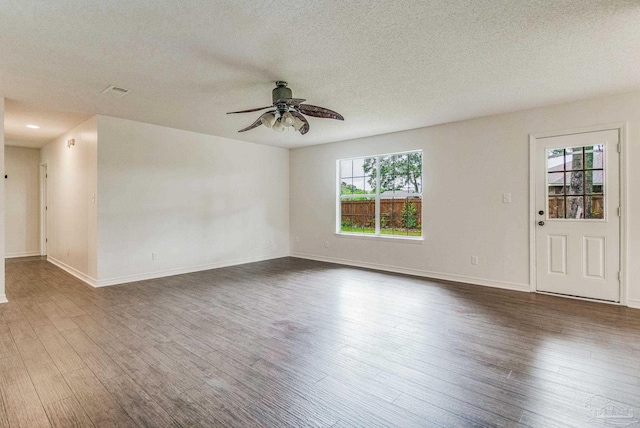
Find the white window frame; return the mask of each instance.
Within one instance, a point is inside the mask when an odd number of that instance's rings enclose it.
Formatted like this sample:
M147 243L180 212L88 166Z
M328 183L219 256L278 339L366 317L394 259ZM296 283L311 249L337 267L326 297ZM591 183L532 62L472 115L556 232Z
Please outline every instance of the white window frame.
M347 237L353 237L371 239L391 239L395 240L424 241L424 231L421 227L421 236L415 236L384 234L380 234L381 206L380 179L380 159L387 156L402 155L420 153L422 161L423 159L423 151L420 149L383 154L359 156L337 159L336 164L336 235ZM346 232L342 231L342 223L341 202L344 198L341 194L341 173L340 162L368 158L376 158L376 177L375 194L372 194L368 199L375 199L375 233L366 233ZM423 192L424 194L424 173L423 162L421 162L421 173L422 185L419 193L414 194L421 199L421 207L424 207ZM347 199L367 197L360 194L346 197ZM424 209L421 209L421 213L420 224L423 225Z

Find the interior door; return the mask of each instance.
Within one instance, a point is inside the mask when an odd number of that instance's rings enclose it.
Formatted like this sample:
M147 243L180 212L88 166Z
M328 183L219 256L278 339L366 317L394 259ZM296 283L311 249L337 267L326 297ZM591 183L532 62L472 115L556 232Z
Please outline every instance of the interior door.
M559 294L619 302L620 298L620 218L619 139L618 130L608 130L536 139L534 150L536 158L535 186L536 192L536 254L537 290Z

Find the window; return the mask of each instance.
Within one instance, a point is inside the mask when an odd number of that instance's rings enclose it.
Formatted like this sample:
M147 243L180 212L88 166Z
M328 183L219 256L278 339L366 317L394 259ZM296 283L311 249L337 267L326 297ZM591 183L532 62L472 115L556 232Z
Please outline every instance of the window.
M558 219L604 219L604 145L552 149L547 151L547 167L548 201L549 218Z
M409 152L341 160L337 162L338 176L337 233L369 235L375 236L422 237L422 151Z

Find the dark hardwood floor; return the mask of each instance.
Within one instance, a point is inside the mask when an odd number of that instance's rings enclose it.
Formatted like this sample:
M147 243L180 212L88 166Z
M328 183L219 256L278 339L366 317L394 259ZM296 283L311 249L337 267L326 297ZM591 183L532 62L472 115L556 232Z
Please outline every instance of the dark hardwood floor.
M6 260L8 304L0 305L0 427L89 426L357 427L501 426L574 427L605 426L614 421L633 425L640 416L640 310L469 285L444 284L412 277L289 258L98 289L92 289L44 260L32 258Z

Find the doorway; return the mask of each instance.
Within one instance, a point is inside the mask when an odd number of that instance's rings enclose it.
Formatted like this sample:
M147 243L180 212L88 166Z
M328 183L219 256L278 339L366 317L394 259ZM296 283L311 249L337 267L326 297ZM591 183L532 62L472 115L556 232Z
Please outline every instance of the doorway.
M622 260L621 229L620 128L532 137L531 141L533 193L532 198L532 237L533 247L532 282L536 291L613 302L621 302L621 264Z

